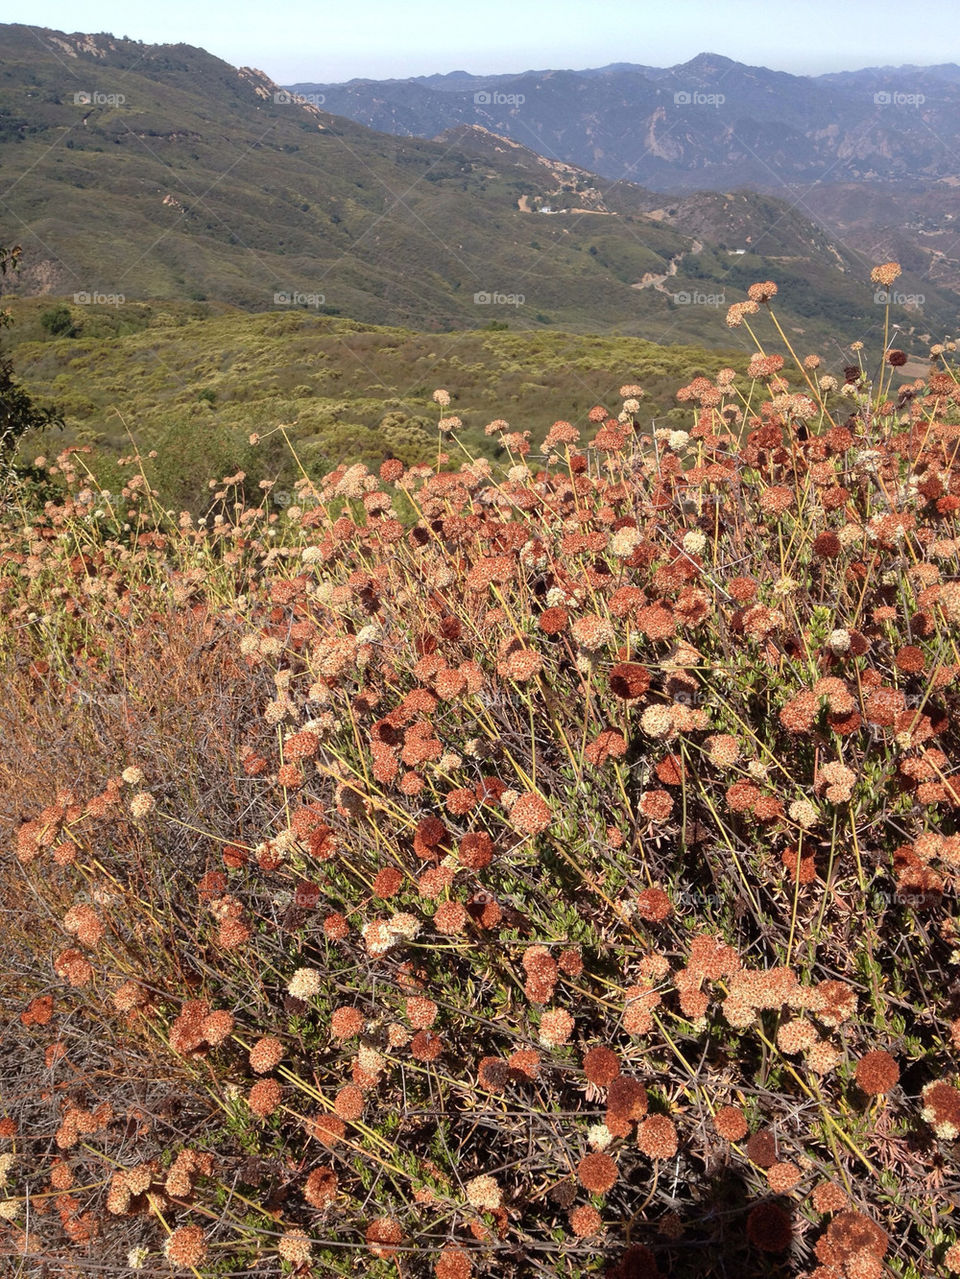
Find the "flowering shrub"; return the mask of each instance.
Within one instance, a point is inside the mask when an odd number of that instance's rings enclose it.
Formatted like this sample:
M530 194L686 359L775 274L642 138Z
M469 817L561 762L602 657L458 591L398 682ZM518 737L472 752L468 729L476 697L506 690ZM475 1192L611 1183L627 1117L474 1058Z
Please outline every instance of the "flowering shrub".
M467 456L429 466L340 467L315 484L305 477L288 520L229 504L230 476L207 523L171 522L142 483L109 502L84 485L82 455L67 450L51 469L64 494L37 514L12 506L0 527L0 650L6 694L0 714L0 792L10 823L4 878L4 1050L0 1113L0 1246L24 1272L84 1273L85 1262L157 1273L468 1276L795 1273L823 1278L958 1273L956 1141L960 1132L960 941L957 936L960 580L960 391L951 347L934 347L930 378L892 387L901 353L889 350L875 380L858 359L834 379L814 356L796 360L799 392L761 345L746 380L728 370L680 389L690 430L639 431L641 387L624 385L618 408L596 405L583 429L558 421L536 454L525 434L492 422L509 458L503 475ZM730 312L733 326L777 320L768 281ZM438 392L441 448L461 446L447 392Z

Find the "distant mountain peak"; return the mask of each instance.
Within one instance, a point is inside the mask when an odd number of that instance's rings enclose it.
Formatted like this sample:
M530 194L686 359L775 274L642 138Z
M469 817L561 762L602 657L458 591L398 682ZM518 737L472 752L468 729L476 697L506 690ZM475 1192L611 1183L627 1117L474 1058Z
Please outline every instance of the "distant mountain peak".
M710 52L701 52L685 63L676 65L672 70L703 70L708 68L715 69L725 69L739 64L726 56Z
M586 70L545 70L476 77L457 72L407 82L298 86L301 91L323 92L325 109L370 127L400 135L435 137L456 124L479 124L565 162L614 180L625 179L659 191L736 187L775 190L786 184L821 182L932 182L957 176L956 156L960 150L960 72L954 65L804 75L747 64L708 49L671 68L622 63Z

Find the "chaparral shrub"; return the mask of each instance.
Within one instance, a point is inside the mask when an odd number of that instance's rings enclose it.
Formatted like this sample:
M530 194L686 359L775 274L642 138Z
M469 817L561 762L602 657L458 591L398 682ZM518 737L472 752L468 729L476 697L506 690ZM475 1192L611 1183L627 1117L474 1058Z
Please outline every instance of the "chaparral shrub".
M503 420L489 425L509 458L502 473L463 454L449 395L440 391L437 465L340 466L278 516L232 499L244 477L225 476L206 520L166 515L132 457L122 493L104 494L88 483L83 452L70 449L45 468L61 494L38 514L12 507L0 527L0 801L5 815L0 1152L0 1246L15 1274L169 1273L438 1276L800 1274L826 1279L956 1272L960 1043L956 892L960 860L960 395L953 346L933 347L929 378L903 383L894 349L873 374L859 345L835 376L814 356L796 358L800 391L761 344L746 376L698 377L678 391L685 429L641 431L641 388L630 383L578 425L560 420L537 446ZM777 322L768 281L727 317L741 332Z

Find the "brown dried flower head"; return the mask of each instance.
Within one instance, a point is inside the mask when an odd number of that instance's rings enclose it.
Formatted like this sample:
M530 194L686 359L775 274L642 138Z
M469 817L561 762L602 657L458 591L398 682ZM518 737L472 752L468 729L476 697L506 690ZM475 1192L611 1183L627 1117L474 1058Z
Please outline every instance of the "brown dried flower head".
M584 1157L578 1165L577 1174L581 1183L590 1193L603 1194L610 1190L616 1182L618 1175L617 1165L612 1158L600 1152L595 1152Z
M855 1073L857 1082L862 1091L870 1095L887 1094L898 1082L900 1073L898 1065L892 1056L884 1050L877 1050L867 1054L858 1061Z

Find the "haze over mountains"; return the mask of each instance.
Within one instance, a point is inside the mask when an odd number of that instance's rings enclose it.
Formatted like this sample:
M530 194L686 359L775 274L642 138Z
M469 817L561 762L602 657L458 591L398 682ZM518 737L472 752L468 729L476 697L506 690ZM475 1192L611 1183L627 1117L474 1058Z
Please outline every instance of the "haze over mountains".
M439 329L485 327L491 320L518 328L555 327L722 345L736 338L723 326L724 309L759 278L780 282L784 323L811 345L842 334L864 336L883 322L863 247L821 229L797 201L766 193L688 191L671 199L631 182L608 180L528 146L534 82L545 84L537 109L567 112L550 126L565 145L592 129L595 166L612 173L615 127L601 109L615 86L639 82L634 68L483 80L454 73L437 85L402 81L397 91L456 105L467 95L523 93L525 101L483 126L422 117L435 139L397 135L397 119L377 115L379 132L330 110L346 110L350 102L314 89L322 103L292 99L259 70L233 67L202 50L183 45L152 46L104 35L74 35L14 25L0 28L0 165L7 224L24 245L20 292L138 298L208 299L258 310L298 305L367 322ZM902 278L895 318L918 344L952 329L957 309L948 272L938 285L924 254ZM717 132L727 103L713 108L691 104L686 147ZM773 90L731 63L724 83L751 85L756 112ZM948 68L922 74L955 95L960 89ZM623 155L629 146L636 119L624 116L617 127ZM699 59L703 86L721 73ZM569 93L573 80L590 87L575 102ZM683 77L662 73L665 94ZM828 90L837 98L852 91L842 85Z
M292 91L323 96L325 109L385 132L430 137L457 123L479 124L541 152L582 166L610 179L627 179L660 191L745 185L760 189L781 188L784 183L824 181L960 181L960 66L877 68L808 78L746 65L716 54L702 53L688 62L668 69L625 64L584 71L547 70L504 76L477 76L459 72L407 80L353 80L345 84L298 84Z
M774 192L842 238L878 259L893 256L936 281L956 288L960 279L960 65L884 67L807 77L746 65L709 52L669 69L621 63L594 70L545 70L507 76L472 76L462 72L413 79L290 86L297 92L323 97L325 108L382 131L432 138L454 124L477 124L613 180L625 178L657 191L753 189Z

